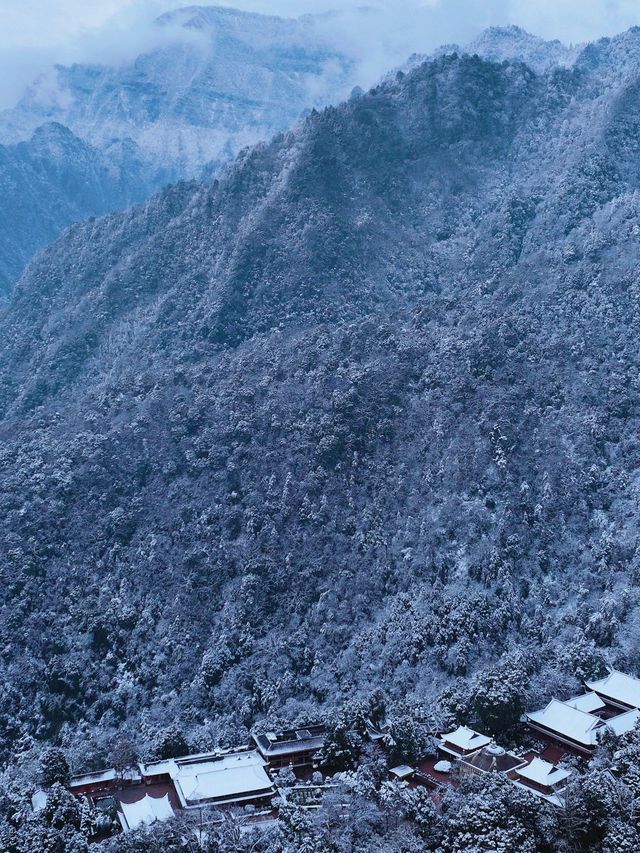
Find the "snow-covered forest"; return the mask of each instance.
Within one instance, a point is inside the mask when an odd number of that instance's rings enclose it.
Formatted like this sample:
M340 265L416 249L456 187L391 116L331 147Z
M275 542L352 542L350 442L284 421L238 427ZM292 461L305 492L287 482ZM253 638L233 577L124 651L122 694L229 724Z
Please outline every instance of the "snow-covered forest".
M370 750L357 724L380 705L397 736L399 760L425 749L432 730L467 721L511 744L523 711L570 695L611 666L640 674L639 423L640 29L543 62L447 52L392 74L372 90L310 115L294 129L245 151L210 184L177 182L138 207L73 226L32 261L0 315L0 668L4 700L0 707L0 849L13 853L84 851L87 844L86 814L62 787L36 816L28 806L50 747L58 749L74 773L106 765L123 739L144 758L246 743L250 733L325 721L346 751L347 776L316 812L291 807L270 832L248 832L234 820L199 834L174 821L105 842L104 851L386 851L633 851L640 845L639 734L603 746L573 786L566 809L555 810L488 775L448 792L441 806L386 779L386 761Z
M352 57L344 54L320 25L322 19L307 16L298 20L244 13L234 9L193 6L163 15L151 23L147 48L125 62L57 65L40 74L14 107L0 111L0 299L8 295L32 255L72 223L126 208L149 197L171 181L194 178L209 180L243 148L288 128L312 107L342 100L356 83L363 82Z

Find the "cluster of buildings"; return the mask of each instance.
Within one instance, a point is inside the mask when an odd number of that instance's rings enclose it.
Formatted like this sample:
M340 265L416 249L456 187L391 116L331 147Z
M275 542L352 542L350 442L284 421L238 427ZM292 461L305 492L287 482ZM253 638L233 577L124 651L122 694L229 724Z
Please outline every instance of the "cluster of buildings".
M71 778L69 792L87 801L97 814L116 816L122 830L126 832L144 825L172 818L180 810L244 808L252 821L276 817L273 801L282 782L281 770L288 768L294 775L285 787L294 800L310 808L319 805L325 785L310 783L326 734L324 726L316 725L294 730L253 735L251 744L239 748L142 763L122 771L112 769ZM602 736L607 731L619 736L634 729L640 720L640 679L612 670L605 678L585 684L585 692L566 700L552 699L545 708L525 714L522 719L539 745L520 754L505 749L490 737L463 725L435 739L435 753L414 765L403 764L390 769L390 777L414 786L426 786L438 802L447 786L458 785L465 774L495 773L557 806L563 805L563 794L573 771L561 763L566 756L592 757ZM369 735L374 743L385 740L385 730L369 724ZM43 791L34 796L34 808L41 808L47 797ZM291 787L293 777L299 781Z
M313 771L315 755L325 742L324 726L313 726L304 729L254 735L251 745L231 750L197 754L139 764L122 772L111 769L73 777L67 788L77 797L85 799L98 814L115 814L122 830L127 832L143 825L172 818L178 811L208 808L251 807L251 813L257 817L268 815L272 812L272 801L277 792L276 785L277 772L283 768L292 768L302 780Z
M511 782L556 805L562 805L562 793L571 774L569 770L556 765L552 759L559 760L545 749L530 750L520 755L507 750L490 738L463 725L452 731L444 734L437 740L437 755L421 761L414 767L403 765L390 771L391 777L401 779L413 785L422 785L436 792L443 792L448 786L457 785L465 774L478 774L492 773L499 774Z
M436 791L458 783L465 773L499 773L513 783L558 806L563 805L563 792L573 771L561 765L562 759L570 755L586 758L592 757L598 746L600 737L607 731L619 736L634 730L640 719L640 679L612 670L605 678L585 684L586 689L584 693L566 700L552 699L545 708L525 714L522 719L539 743L539 749L517 754L501 747L490 737L464 726L443 735L437 740L437 755L424 760L415 766L401 765L390 770L391 777L416 785L424 785Z
M525 720L531 728L544 738L551 739L577 754L590 757L597 747L599 737L608 729L618 736L633 730L640 717L640 679L612 670L608 676L600 680L586 683L587 692L583 694L564 701L554 699L543 709L526 715Z

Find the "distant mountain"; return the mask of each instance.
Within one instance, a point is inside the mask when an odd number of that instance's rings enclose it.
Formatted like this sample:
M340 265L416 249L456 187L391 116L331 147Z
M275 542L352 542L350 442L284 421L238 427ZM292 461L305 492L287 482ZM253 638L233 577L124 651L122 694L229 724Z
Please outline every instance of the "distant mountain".
M242 148L290 127L304 111L348 95L352 61L331 45L314 16L288 20L219 7L189 7L161 16L156 22L158 46L119 67L81 65L59 66L34 84L16 107L0 116L0 139L15 141L44 121L59 121L88 143L102 149L116 139L131 139L137 144L143 157L153 165L163 180L195 177L206 163L228 161Z
M405 70L409 70L433 57L455 52L479 56L490 61L498 62L507 61L522 61L538 73L543 73L555 67L569 67L579 55L584 46L569 47L557 40L545 40L529 33L517 26L487 28L475 39L463 47L456 44L443 45L430 56L426 54L417 54L410 57Z
M149 181L143 165L137 157L134 144L113 145L107 154L99 151L72 134L67 128L55 123L39 126L29 141L7 146L0 146L0 295L8 293L31 256L45 244L58 237L62 229L74 222L125 207L142 200L148 195Z
M179 184L126 213L75 226L33 262L0 319L0 596L0 678L10 689L0 723L5 752L26 733L49 739L71 730L75 750L92 749L121 727L144 734L175 719L195 738L237 742L255 721L307 720L383 688L389 709L432 707L446 719L482 712L473 678L501 659L518 672L494 683L491 701L501 703L503 686L518 694L509 708L545 702L555 685L574 685L605 662L638 672L638 510L640 194L638 111L640 31L584 48L572 64L538 74L519 61L496 63L470 56L441 56L340 105L312 114L295 130L249 150L212 186Z
M8 293L33 253L73 222L122 208L148 197L169 182L196 176L212 177L243 148L291 126L306 110L343 97L349 90L353 62L330 45L313 15L296 20L247 14L232 9L191 7L163 16L156 21L158 46L118 67L77 65L57 67L34 83L15 108L0 114L0 139L5 143L0 160L0 184L8 189L0 201L0 298ZM67 135L52 149L50 164L43 143L54 125Z

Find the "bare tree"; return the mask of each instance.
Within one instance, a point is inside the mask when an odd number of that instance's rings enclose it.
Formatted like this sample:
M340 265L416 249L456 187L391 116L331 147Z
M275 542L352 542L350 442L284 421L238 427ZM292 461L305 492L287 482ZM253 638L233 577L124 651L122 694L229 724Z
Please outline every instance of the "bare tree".
M118 737L113 741L109 754L109 760L116 772L120 781L124 780L128 772L136 767L139 757L138 751L132 736L125 734Z

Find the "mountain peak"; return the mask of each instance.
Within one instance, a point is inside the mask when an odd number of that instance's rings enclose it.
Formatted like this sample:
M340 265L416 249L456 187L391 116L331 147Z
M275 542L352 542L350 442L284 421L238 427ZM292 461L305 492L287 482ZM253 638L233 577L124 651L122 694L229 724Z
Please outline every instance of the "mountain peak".
M74 139L74 135L68 127L57 121L50 121L44 123L34 130L32 137L32 141L36 141L42 139Z
M255 13L230 7L218 6L200 6L195 5L183 7L164 13L157 18L154 23L164 26L176 24L187 28L202 29L233 21L252 21L261 20L282 21L287 20L278 16Z
M553 67L570 65L578 55L580 50L568 47L557 40L547 41L514 24L507 26L493 26L485 29L473 40L466 45L448 44L442 46L431 54L431 58L453 53L476 55L493 62L514 61L524 63L538 73L543 73ZM422 54L416 54L410 58L404 70L409 70L427 60L429 56Z
M67 156L72 152L81 152L85 153L89 151L89 146L78 137L66 126L56 121L50 121L36 128L29 142L20 144L29 148L31 156L45 157L53 161Z
M534 37L529 32L517 25L506 25L504 26L492 26L485 29L482 33L489 35L493 38L510 38L529 39Z
M548 41L532 34L518 26L512 25L501 27L488 27L475 39L465 47L465 52L476 53L492 61L516 60L524 62L538 72L543 72L554 66L571 64L577 53L557 40Z

